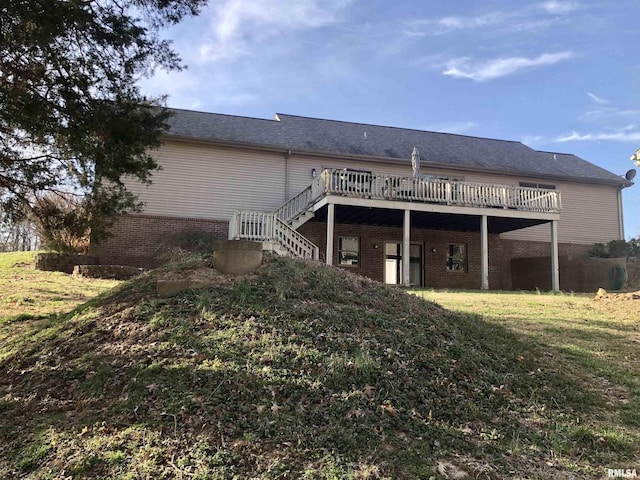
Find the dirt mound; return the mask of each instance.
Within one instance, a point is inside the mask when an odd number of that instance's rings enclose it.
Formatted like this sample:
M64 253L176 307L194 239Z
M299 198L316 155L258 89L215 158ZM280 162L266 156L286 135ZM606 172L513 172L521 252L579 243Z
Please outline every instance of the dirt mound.
M640 300L640 290L632 292L608 292L604 289L600 288L596 293L593 300L602 302L611 301L621 301L636 300Z
M315 263L274 257L249 277L230 279L210 271L206 262L194 260L143 274L64 316L26 324L13 323L11 331L24 330L0 347L0 478L250 478L254 479L423 478L465 471L472 478L529 477L534 469L549 468L539 478L588 478L588 470L569 470L549 461L552 441L541 420L548 411L563 418L575 418L597 401L567 372L554 370L553 360L532 343L476 315L457 314L432 303L349 272ZM156 294L157 281L168 278L214 280L208 288L187 290L163 299ZM604 464L614 464L616 451L590 440L575 448L571 431L564 435L572 447L564 454L573 460L595 452ZM515 456L516 443L536 446Z

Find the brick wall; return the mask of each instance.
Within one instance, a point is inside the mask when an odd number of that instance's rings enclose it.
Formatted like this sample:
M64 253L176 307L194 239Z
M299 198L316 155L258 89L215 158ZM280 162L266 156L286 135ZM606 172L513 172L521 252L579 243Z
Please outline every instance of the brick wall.
M501 269L503 272L503 290L509 290L513 289L511 268L511 259L518 258L531 258L550 257L551 253L551 249L550 242L538 242L528 241L506 240L501 240L501 254L502 262ZM576 260L583 259L588 257L588 251L593 247L589 245L582 245L562 243L558 246L559 253L559 257L563 257L563 261L568 265L572 263ZM563 288L563 281L560 277L561 288Z
M421 244L423 249L424 268L423 275L425 286L435 288L456 288L479 289L481 285L480 232L456 232L421 229L411 229L411 242ZM338 266L338 237L343 236L357 236L360 240L360 265L356 267L346 266L341 267L379 281L384 280L384 241L392 241L403 242L403 228L362 225L349 225L335 224L334 255L333 264ZM465 272L447 271L447 246L451 243L463 243L467 245L467 268ZM319 246L322 257L326 251L326 223L309 222L298 229L300 233ZM489 264L489 281L491 288L501 288L502 280L501 264ZM500 242L498 235L489 235L489 258L498 258Z
M131 265L141 267L150 267L155 266L154 257L162 245L168 245L179 233L203 232L210 234L212 238L226 239L228 232L228 221L195 219L196 218L181 218L141 215L122 215L116 221L110 230L110 236L99 242L92 242L90 246L90 255L97 257L101 264L110 264Z
M98 257L101 264L120 264L147 267L154 266L154 257L159 247L180 232L206 232L217 238L227 239L228 221L137 215L122 215L111 229L112 235L99 243L91 242L90 255ZM411 241L422 245L424 262L423 277L425 287L479 289L481 284L480 232L458 232L422 229L411 229ZM338 237L343 236L355 236L360 238L360 264L356 267L345 266L341 267L379 281L384 281L384 241L402 241L404 229L396 227L336 224L335 228L333 265L338 265ZM550 257L550 243L499 239L499 235L489 235L489 284L491 289L512 290L511 269L511 259L527 257ZM446 271L447 247L451 243L463 243L467 245L467 268L465 272ZM299 229L300 233L318 245L323 261L326 250L326 223L308 222ZM559 254L570 259L586 258L590 245L559 244Z
M422 229L411 229L411 243L421 243L423 250L424 268L423 275L425 287L477 289L481 288L481 271L480 232L458 232ZM338 237L343 236L355 236L360 238L360 265L356 267L346 266L341 267L379 281L384 281L384 241L403 241L403 228L362 225L349 225L335 224L333 265L338 265ZM512 290L511 273L511 258L540 257L550 256L550 243L499 239L499 235L489 235L489 283L490 289ZM446 271L447 247L451 243L463 243L467 245L467 272ZM326 250L326 223L309 222L299 228L300 233L318 245L322 259ZM559 244L559 254L570 259L585 258L590 246L569 244Z

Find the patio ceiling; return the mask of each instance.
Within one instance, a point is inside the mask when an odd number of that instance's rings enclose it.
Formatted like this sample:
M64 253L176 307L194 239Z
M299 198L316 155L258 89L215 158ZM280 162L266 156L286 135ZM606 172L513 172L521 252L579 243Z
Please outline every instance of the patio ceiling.
M387 209L342 205L335 205L335 224L348 224L402 227L404 219L404 211L397 209ZM411 228L418 228L438 230L479 232L481 216L475 215L461 215L429 212L411 211ZM492 217L490 207L486 211L488 218L488 233L497 234L520 229L544 223L546 220L521 218ZM317 222L326 222L327 216L327 207L323 206L316 214L312 221Z

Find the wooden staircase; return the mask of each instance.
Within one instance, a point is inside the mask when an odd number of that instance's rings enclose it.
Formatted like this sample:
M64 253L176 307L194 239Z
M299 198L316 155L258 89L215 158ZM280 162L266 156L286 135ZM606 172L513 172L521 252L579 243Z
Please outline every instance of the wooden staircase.
M280 255L315 260L319 260L319 251L318 247L298 232L298 228L315 216L311 208L316 201L323 196L320 180L318 176L310 186L286 202L274 212L246 211L240 211L235 213L230 222L229 231L229 239L244 239L263 242L264 250L271 251Z
M313 260L319 260L319 251L318 247L278 217L275 212L241 211L235 213L230 223L229 230L229 239L244 239L262 242L264 250L271 251L280 255Z

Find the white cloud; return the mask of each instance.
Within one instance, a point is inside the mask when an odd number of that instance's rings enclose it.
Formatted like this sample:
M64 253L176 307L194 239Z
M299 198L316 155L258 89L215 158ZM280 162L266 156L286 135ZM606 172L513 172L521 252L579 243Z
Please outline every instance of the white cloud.
M156 72L151 78L142 79L139 83L145 93L152 96L166 95L170 106L189 109L196 109L202 106L200 99L192 94L199 87L199 79L191 71L187 70L176 72L168 72L161 70Z
M608 141L631 142L640 142L640 131L634 131L622 130L624 131L610 132L589 133L581 134L575 131L570 134L557 137L554 141L558 143L562 143L574 141L597 141L604 140Z
M349 4L352 0L281 0L275 4L272 0L219 0L212 4L210 31L206 38L199 47L199 59L203 62L213 62L225 59L236 59L241 56L250 55L267 40L276 37L285 37L295 32L319 28L338 22L339 12Z
M512 74L524 69L528 69L538 67L552 65L573 58L574 54L570 52L545 53L534 58L520 57L514 57L490 59L481 61L475 61L467 57L453 59L447 62L445 69L442 74L456 78L465 78L480 82L491 80Z
M592 93L587 93L587 94L595 103L600 104L604 104L608 103L608 101Z
M175 108L196 109L202 109L206 103L212 103L216 105L233 106L240 106L255 103L258 99L258 95L248 92L251 86L242 81L228 82L226 76L188 70L179 72L159 72L151 78L140 82L143 89L152 95L166 95L168 105ZM203 90L201 85L207 85L207 89Z
M546 142L546 138L544 136L538 135L527 135L529 136L525 136L520 140L525 144L530 146L532 145L544 143Z
M413 37L436 36L461 32L466 30L489 29L505 29L510 30L516 26L517 28L528 29L526 21L520 22L519 18L523 16L522 12L508 12L494 11L482 15L472 16L447 16L439 18L427 18L409 21L403 30L404 36Z
M499 32L522 34L523 31L537 30L549 27L558 21L557 17L577 10L579 6L577 2L559 1L547 1L524 8L520 8L510 11L494 11L478 15L469 16L453 15L436 18L425 18L409 21L402 31L407 37L417 37L443 35L453 33L458 33L465 30L476 30L481 29L490 30L491 34Z
M552 0L538 4L539 7L544 11L550 14L555 14L562 15L567 14L576 10L580 7L577 2L572 2Z
M425 130L445 133L462 134L466 133L472 130L478 126L478 123L473 121L467 121L465 122L458 122L438 125L425 128L423 129Z
M555 137L551 141L555 143L611 141L625 143L640 143L640 126L636 121L640 116L640 109L623 109L618 107L611 101L589 92L587 95L596 103L590 110L578 117L579 121L590 124L590 131L584 132L573 130L569 133Z
M288 95L297 88L309 90L308 82L322 82L357 74L346 57L333 55L328 57L326 45L310 45L315 49L315 62L309 63L309 46L306 35L322 28L327 29L326 38L335 38L337 26L341 25L347 8L353 0L248 0L215 0L189 25L181 25L175 37L175 45L190 68L185 72L158 73L143 85L147 91L168 93L170 105L186 108L204 108L212 110L230 106L235 107L251 104L257 105L264 99Z
M444 33L450 31L466 29L473 29L483 27L487 27L501 23L506 19L507 15L501 12L494 12L483 15L469 17L459 16L448 16L435 20L435 25L441 28L440 33Z
M629 117L636 118L640 117L640 110L632 109L622 109L610 106L598 106L592 110L588 111L579 117L579 120L586 122L603 123L619 121Z

